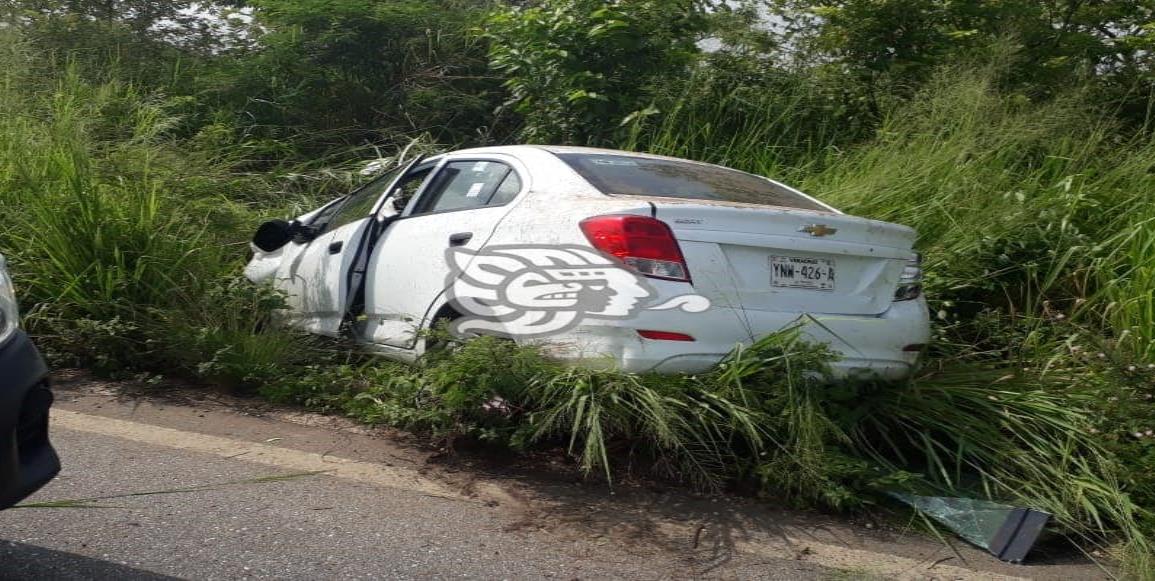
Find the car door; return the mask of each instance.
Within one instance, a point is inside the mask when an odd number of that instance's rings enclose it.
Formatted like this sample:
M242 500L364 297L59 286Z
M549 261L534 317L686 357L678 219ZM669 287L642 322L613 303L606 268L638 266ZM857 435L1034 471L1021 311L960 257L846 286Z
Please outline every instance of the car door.
M471 156L467 158L449 158L442 161L401 216L386 229L371 255L365 295L363 339L392 347L413 348L423 319L431 315L430 308L445 290L450 269L445 258L446 249L452 246L475 250L485 244L520 194L529 187L527 173L514 159L501 156Z
M289 310L289 323L309 332L332 336L337 336L350 303L350 279L355 271L363 272L364 268L356 263L368 260L363 249L379 223L374 219L400 177L408 170L409 166L402 170L394 170L374 180L323 210L303 229L304 235L288 245L297 247L285 249L285 258L278 267L274 286L285 292Z

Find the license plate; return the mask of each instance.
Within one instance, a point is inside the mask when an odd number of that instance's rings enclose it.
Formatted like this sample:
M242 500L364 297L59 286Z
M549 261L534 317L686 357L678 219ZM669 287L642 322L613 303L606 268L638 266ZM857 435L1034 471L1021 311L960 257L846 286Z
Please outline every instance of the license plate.
M835 269L834 260L830 259L781 256L770 256L771 286L782 288L795 288L825 291L834 291Z

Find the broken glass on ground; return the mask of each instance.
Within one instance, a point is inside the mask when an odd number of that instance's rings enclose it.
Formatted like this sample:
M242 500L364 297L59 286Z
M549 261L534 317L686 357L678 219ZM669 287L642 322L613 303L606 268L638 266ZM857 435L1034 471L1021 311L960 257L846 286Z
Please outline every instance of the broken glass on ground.
M1027 508L1021 508L985 500L967 498L923 496L892 492L891 495L952 530L965 540L990 552L1001 560L1014 563L1021 563L1035 543L1050 517L1048 513Z

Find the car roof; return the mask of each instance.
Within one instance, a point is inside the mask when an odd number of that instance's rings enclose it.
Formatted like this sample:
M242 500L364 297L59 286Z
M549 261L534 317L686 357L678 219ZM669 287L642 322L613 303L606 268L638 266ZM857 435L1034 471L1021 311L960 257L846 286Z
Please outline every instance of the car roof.
M442 155L453 156L466 156L474 154L503 154L516 157L520 152L533 151L545 151L555 155L566 154L614 155L670 161L686 163L738 172L769 181L779 186L826 206L830 211L840 213L840 211L829 205L792 187L768 177L716 164L668 156L603 148L576 146L528 144L491 146L463 149L447 152ZM440 155L432 157L440 158Z
M488 153L495 154L504 154L515 155L519 152L530 150L543 150L554 154L577 153L599 155L613 155L655 159L693 163L703 165L714 165L696 161L646 153L600 148L576 146L548 145L527 144L521 145L491 146L458 150L447 152L452 155L463 155Z

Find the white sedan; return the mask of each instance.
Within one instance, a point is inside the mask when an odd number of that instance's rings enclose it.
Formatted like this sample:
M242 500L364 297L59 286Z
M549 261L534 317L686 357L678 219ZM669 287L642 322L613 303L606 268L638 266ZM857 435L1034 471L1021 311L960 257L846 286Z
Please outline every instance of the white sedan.
M842 357L833 367L841 375L874 374L891 378L907 375L929 338L929 322L912 228L847 215L779 182L723 167L673 158L611 150L526 145L470 149L416 160L380 176L354 191L290 222L275 219L262 225L253 239L254 256L245 271L250 280L270 283L287 295L290 323L312 333L334 336L346 334L393 359L413 362L427 349L428 329L445 320L456 334L494 334L545 345L554 356L633 371L698 372L710 368L736 346L796 324L809 339L829 344Z

